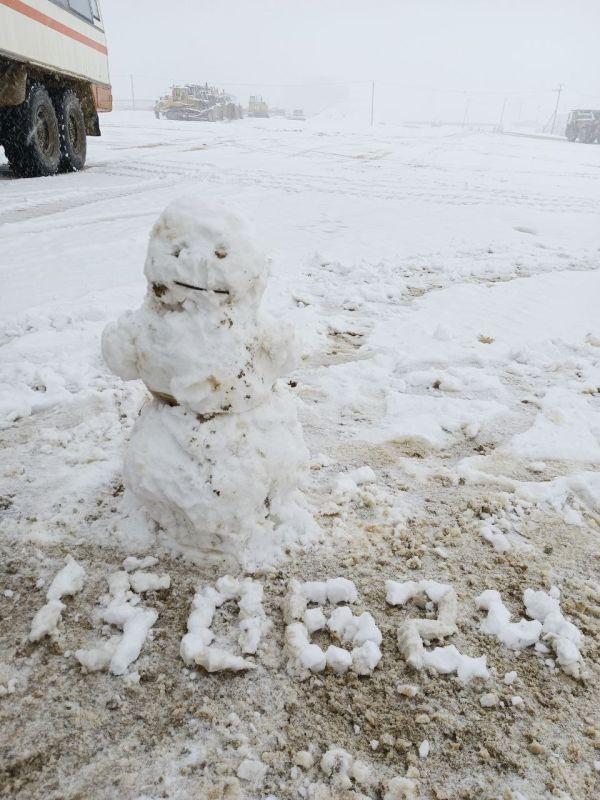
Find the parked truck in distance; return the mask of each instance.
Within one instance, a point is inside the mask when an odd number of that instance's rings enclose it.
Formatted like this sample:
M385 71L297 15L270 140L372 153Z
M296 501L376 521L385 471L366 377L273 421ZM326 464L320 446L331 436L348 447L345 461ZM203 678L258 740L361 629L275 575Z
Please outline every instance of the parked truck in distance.
M578 109L570 112L567 121L565 133L567 139L572 142L578 140L584 143L593 143L600 140L600 110L586 110Z
M18 176L31 177L53 175L60 171L82 170L86 160L87 136L100 136L98 111L112 111L112 97L108 66L108 53L98 0L0 0L0 141L13 172Z

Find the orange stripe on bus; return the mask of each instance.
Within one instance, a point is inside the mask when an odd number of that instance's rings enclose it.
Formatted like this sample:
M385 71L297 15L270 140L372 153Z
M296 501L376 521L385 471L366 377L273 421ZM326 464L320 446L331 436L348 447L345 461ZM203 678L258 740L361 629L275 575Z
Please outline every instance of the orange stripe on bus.
M0 0L0 5L4 5L11 9L28 17L35 21L106 55L109 54L106 46L84 35L53 18L33 8L20 0Z

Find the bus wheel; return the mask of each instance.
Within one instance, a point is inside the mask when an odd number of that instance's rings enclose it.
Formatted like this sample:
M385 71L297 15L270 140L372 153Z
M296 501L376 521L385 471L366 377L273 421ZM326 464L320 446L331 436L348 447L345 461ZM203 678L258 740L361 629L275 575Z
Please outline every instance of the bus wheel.
M15 110L15 134L7 155L14 173L23 177L35 177L52 175L57 173L60 161L60 143L57 117L50 97L43 85L31 84L25 102Z
M64 171L81 171L85 164L87 147L85 119L80 101L76 94L71 90L66 90L56 97L56 110L60 141L60 168Z

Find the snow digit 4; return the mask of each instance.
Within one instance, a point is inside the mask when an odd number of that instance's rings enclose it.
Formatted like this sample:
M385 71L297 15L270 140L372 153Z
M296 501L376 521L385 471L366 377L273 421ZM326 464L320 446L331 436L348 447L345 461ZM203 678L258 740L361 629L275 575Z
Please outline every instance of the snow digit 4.
M382 635L371 614L366 612L356 617L348 605L337 606L327 618L321 605L308 609L308 602L322 604L355 603L359 597L353 581L342 578L334 578L326 581L313 581L302 583L296 580L291 580L283 606L284 618L287 623L285 638L290 658L291 669L300 673L300 677L305 678L312 672L322 672L326 667L337 673L344 673L350 669L358 675L371 675L382 657L379 647L382 640ZM317 645L310 641L311 634L327 628L334 639L341 643L353 646L351 651L335 645L330 645L325 652Z
M483 620L480 626L482 632L494 636L509 649L516 650L524 649L535 644L539 639L542 628L541 622L535 620L529 621L522 619L517 623L510 621L511 617L510 612L503 603L499 592L495 590L485 590L476 600L478 607L488 611L487 619Z
M195 594L192 603L192 609L187 622L188 631L181 640L180 654L184 662L188 665L198 664L209 672L228 670L236 672L255 668L256 664L223 648L213 644L214 635L211 629L215 613L225 602L235 600L239 608L239 631L238 644L243 655L256 655L263 634L269 629L270 625L266 618L262 603L263 595L263 588L261 584L250 579L240 580L227 575L217 580L216 587L206 587Z
M314 524L298 504L297 489L308 469L308 455L294 400L276 381L295 364L293 329L271 319L260 307L267 280L267 262L250 238L242 219L223 208L192 199L173 202L163 213L152 230L145 267L148 288L143 306L106 326L102 341L103 356L112 370L124 380L142 379L154 398L144 407L132 434L124 466L125 483L175 548L193 557L222 556L248 567L273 560L298 539L307 538Z
M542 629L541 634L544 640L548 642L556 653L558 663L565 673L575 678L579 678L581 669L581 658L580 649L583 644L583 636L580 630L563 616L559 606L560 590L556 587L551 587L550 592L537 591L526 589L523 597L528 616L542 623Z
M438 606L438 617L434 619L408 618L399 626L397 634L399 650L409 665L418 670L429 667L443 674L456 673L460 682L464 684L468 683L474 678L488 679L489 675L486 664L486 656L475 658L464 655L453 645L426 650L424 641L441 640L449 637L457 632L457 597L453 587L430 580L399 582L388 580L386 584L386 601L391 605L404 605L411 599L418 598L424 607L428 601Z

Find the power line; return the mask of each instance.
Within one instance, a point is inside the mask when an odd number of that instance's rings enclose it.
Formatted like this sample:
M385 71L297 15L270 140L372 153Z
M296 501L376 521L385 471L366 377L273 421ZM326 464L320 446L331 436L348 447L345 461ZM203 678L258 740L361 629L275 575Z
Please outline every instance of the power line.
M480 90L437 87L405 84L399 81L377 79L377 83L396 87L401 89L413 91L446 93L450 94L502 96L533 95L555 93L556 89L543 88L530 90L517 89L513 90ZM358 85L371 85L374 80L357 80L293 83L271 83L258 80L252 82L246 81L242 82L228 81L210 81L213 85L233 87L297 88L309 89L319 87L328 87ZM198 82L185 79L167 78L163 75L135 73L135 77L140 78L165 81L181 84L192 84ZM120 78L131 77L131 74L113 73L113 78Z

